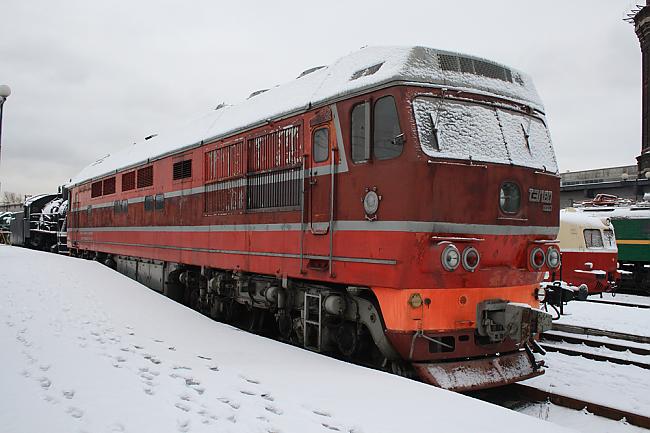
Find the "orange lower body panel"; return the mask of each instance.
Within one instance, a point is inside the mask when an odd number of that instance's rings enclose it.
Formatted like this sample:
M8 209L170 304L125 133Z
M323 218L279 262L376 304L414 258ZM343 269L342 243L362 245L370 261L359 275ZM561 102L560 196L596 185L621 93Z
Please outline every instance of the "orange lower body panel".
M525 303L534 308L538 307L539 303L534 296L534 290L539 284L524 285L504 287L489 287L422 289L397 289L376 287L372 289L378 299L387 329L393 331L411 331L422 330L436 331L475 328L476 324L477 304L488 299L502 299L510 302ZM416 293L420 295L424 302L420 307L414 308L409 305L409 298Z

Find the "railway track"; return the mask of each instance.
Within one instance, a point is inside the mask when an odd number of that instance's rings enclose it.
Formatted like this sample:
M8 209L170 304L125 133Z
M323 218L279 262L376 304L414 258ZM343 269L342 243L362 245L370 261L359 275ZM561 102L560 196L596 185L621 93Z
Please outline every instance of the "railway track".
M646 309L650 309L650 305L646 304L639 304L624 302L604 300L588 299L584 302L589 302L594 303L621 306L636 308Z
M594 415L618 421L625 419L630 424L639 427L650 429L650 417L607 406L600 404L543 390L530 386L522 384L513 384L493 390L488 390L480 395L475 395L475 397L516 410L519 407L524 404L542 402L550 402L556 405L576 410L583 410L585 409Z
M643 369L650 370L650 347L642 347L626 344L622 341L628 341L636 343L648 343L648 337L575 326L554 324L554 332L550 331L543 334L540 344L546 351L560 353L572 356L580 356L592 360L603 362L609 362L621 365L632 365ZM649 358L640 360L618 357L613 354L592 351L588 348L605 349L609 351L622 353L626 352ZM607 341L587 338L591 336L605 336L619 341Z

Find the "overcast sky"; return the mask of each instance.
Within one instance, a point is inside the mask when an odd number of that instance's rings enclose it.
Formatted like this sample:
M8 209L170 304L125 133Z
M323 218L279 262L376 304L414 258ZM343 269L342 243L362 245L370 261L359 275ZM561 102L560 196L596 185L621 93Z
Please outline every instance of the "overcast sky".
M0 84L9 84L13 92L5 105L0 172L1 191L33 193L50 192L96 159L176 123L180 123L223 102L238 103L253 91L289 81L311 66L327 64L365 45L421 45L478 55L529 72L545 104L560 169L564 171L632 164L640 152L641 54L633 26L621 20L632 3L626 0L565 1L393 0L335 1L325 2L178 0L103 1L87 0L2 0L0 7Z

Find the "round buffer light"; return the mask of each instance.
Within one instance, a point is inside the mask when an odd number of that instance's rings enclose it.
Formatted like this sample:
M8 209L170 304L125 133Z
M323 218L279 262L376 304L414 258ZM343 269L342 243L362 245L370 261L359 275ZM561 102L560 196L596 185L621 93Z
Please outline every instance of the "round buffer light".
M538 270L542 268L546 261L546 256L544 252L541 248L537 247L531 251L530 258L530 263L533 269Z
M561 262L561 258L560 253L558 249L554 247L549 247L547 251L547 263L549 267L553 269L557 269L560 266Z
M415 293L410 296L408 301L410 306L413 308L417 308L421 307L423 303L423 299L419 293Z
M468 247L463 250L462 256L462 265L467 271L472 272L477 268L480 262L480 255L477 249L473 247Z
M544 302L546 298L546 289L542 287L539 287L535 289L533 294L536 299L540 302Z
M443 251L441 257L442 264L445 270L450 271L454 271L459 265L461 261L461 256L459 251L454 244L449 244Z

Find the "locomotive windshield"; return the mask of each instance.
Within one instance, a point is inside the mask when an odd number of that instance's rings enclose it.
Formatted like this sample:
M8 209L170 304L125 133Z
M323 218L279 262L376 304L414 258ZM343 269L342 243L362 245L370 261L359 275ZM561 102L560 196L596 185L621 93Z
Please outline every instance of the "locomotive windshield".
M511 164L557 172L557 165L549 134L543 121L538 118L509 110L453 100L429 97L417 97L413 103L420 143L425 153L432 157L458 159L471 159L477 161Z

